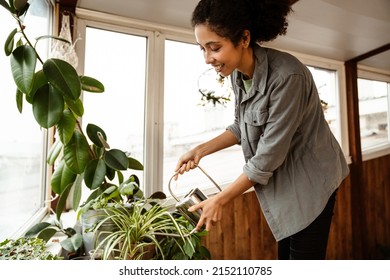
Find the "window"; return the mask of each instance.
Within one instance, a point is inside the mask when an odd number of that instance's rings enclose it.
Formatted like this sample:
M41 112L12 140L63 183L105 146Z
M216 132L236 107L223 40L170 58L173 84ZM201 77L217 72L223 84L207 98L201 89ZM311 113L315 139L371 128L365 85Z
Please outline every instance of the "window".
M85 65L84 73L88 76L94 77L103 83L105 87L105 92L98 94L86 92L83 96L85 114L82 118L82 122L84 129L89 122L96 125L104 130L107 136L107 141L111 148L117 148L132 154L130 155L143 163L144 145L143 147L144 135L144 113L146 65L146 48L147 38L143 36L139 36L107 30L88 27L86 28ZM136 174L141 179L143 174L138 171L129 171L127 175Z
M211 67L206 64L198 45L170 40L165 40L164 67L164 159L163 164L164 190L167 194L169 181L173 174L179 157L193 147L218 135L224 131L228 125L234 121L234 101L231 95L231 101L227 103L225 107L220 104L206 104L201 107L201 95L198 89L229 91L227 86L220 88L215 70L207 71ZM244 163L244 159L240 146L235 146L206 157L202 159L199 165L204 169L217 184L222 185L234 180L241 173ZM197 187L203 190L210 187L215 192L212 182L198 168L180 176L177 182L172 182L172 189L177 195L181 195L190 189Z
M0 128L1 133L0 142L0 214L0 240L16 235L26 229L33 218L44 215L45 195L46 194L44 181L46 172L45 167L45 161L46 155L44 151L45 143L45 134L36 122L33 116L30 104L25 101L22 115L18 112L15 101L15 95L16 91L11 72L9 58L2 54L0 58L0 67L2 75L2 88L0 96L0 119L1 117ZM39 36L50 34L51 6L45 1L31 1L29 11L25 18L26 32L29 38L33 39ZM4 43L8 35L16 26L15 21L5 9L0 8L0 21L2 28L0 35L0 41ZM48 52L48 40L38 43L40 56L45 57Z
M359 107L360 121L361 145L363 151L390 143L389 127L390 83L386 82L359 78L358 81Z

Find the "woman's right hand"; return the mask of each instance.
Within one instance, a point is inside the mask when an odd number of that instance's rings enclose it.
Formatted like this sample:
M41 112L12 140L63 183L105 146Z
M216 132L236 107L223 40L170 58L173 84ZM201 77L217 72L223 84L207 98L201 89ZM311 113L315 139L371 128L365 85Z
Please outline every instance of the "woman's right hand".
M192 149L181 156L179 159L175 169L176 174L174 177L175 180L177 180L178 175L191 170L192 169L196 168L201 158L199 154L196 151L196 149Z

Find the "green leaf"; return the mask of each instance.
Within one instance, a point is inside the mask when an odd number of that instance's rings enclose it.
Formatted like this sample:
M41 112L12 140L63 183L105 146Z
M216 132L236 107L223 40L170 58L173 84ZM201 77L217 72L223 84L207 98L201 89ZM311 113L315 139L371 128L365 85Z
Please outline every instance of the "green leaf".
M144 168L142 164L137 160L131 157L129 157L128 160L128 167L129 169L138 170L143 170Z
M83 134L79 131L75 131L71 139L68 144L64 146L64 159L66 163L70 170L76 174L81 174L85 168L87 163L91 160L91 156L89 152L89 146L87 141Z
M103 159L96 159L91 161L90 161L85 168L84 181L87 187L91 189L95 189L99 187L102 183L106 175L106 165Z
M123 151L117 149L113 149L108 151L107 151L104 156L104 159L107 165L112 168L116 170L126 170L128 167L128 159L126 155Z
M58 231L54 228L48 227L50 228L47 228L41 231L37 236L37 238L39 238L47 242L51 239L50 238L54 236L57 232Z
M78 233L77 233L71 237L64 240L60 242L61 245L66 251L71 252L75 252L81 247L82 243L82 235Z
M12 55L10 54L12 53L14 46L14 37L17 32L17 28L15 28L8 36L5 43L4 48L4 49L6 56Z
M73 185L73 182L72 182L68 184L60 195L56 208L56 215L58 220L60 220L61 215L64 210L65 210L66 203L71 189Z
M130 196L134 195L134 193L138 191L139 187L138 186L135 182L131 182L129 183L125 183L121 184L120 189L120 194L126 196Z
M83 116L84 112L84 109L82 101L79 99L75 100L75 101L65 97L65 101L67 105L73 113L80 117Z
M86 131L89 138L96 146L103 148L104 146L101 140L99 139L98 132L100 132L102 136L106 141L107 139L107 137L105 133L101 128L96 125L92 124L88 124L86 128Z
M50 226L51 226L51 224L47 222L43 222L39 223L30 228L25 234L25 236L29 237L30 236L34 236L36 235L44 229Z
M51 86L50 87L48 84L38 89L34 96L32 105L33 107L33 113L35 118L39 125L45 128L49 128L55 125L59 122L62 117L64 108L64 100L62 96Z
M78 208L80 204L82 193L82 184L84 177L84 173L80 174L78 174L75 181L74 180L73 189L73 194L72 207L74 210L78 209Z
M19 113L22 113L23 107L23 98L24 96L22 92L18 89L16 91L16 102Z
M28 0L14 0L14 8L18 11L22 11L24 10Z
M59 91L63 96L71 99L72 100L76 100L80 97L81 91L81 85L79 77L74 67L65 61L58 59L53 58L47 60L43 65L43 71L45 74L49 83Z
M109 180L113 180L115 177L116 171L113 169L107 166L106 167L106 175ZM121 175L119 174L118 173L118 178L120 178L119 176ZM118 172L120 173L119 170Z
M47 162L49 165L53 165L55 162L62 149L63 145L61 141L55 141L51 147L48 153Z
M85 76L80 76L81 86L82 84L82 89L86 91L98 93L104 92L104 85L99 81L91 77Z
M27 94L26 99L29 103L32 103L33 98L37 90L47 84L48 84L46 77L43 72L44 71L40 70L36 72L34 76L32 88L30 92L26 93Z
M6 1L4 0L0 0L0 5L1 5L6 9L11 12L12 12L11 8L10 7Z
M12 52L11 57L11 68L14 80L16 84L20 91L27 94L31 90L33 82L35 69L36 65L37 57L35 50L29 46L23 45L18 47Z
M69 169L63 160L62 160L55 169L53 175L52 174L51 184L53 192L57 194L62 194L66 188L69 184L74 182L76 178L76 174Z
M61 142L65 145L69 142L72 137L75 130L76 123L76 119L71 111L67 110L64 110L63 115L57 126L58 131Z

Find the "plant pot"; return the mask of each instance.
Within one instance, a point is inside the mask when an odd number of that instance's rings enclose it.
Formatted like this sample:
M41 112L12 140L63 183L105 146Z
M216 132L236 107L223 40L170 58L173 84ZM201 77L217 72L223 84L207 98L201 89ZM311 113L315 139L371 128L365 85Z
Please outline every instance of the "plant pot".
M109 218L98 228L100 229L95 229L96 225L103 220L107 218L107 215L104 209L98 209L96 210L89 210L81 215L81 225L83 240L84 252L88 257L90 251L95 249L96 245L101 241L111 232L115 230L115 225Z

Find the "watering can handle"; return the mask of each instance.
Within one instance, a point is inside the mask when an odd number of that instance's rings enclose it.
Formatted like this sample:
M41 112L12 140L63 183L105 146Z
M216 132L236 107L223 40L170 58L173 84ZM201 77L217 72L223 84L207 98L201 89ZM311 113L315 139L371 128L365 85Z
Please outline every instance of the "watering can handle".
M218 184L209 176L205 170L198 165L195 167L198 167L210 180L218 189L219 191L223 191L222 190ZM174 177L179 173L177 171L170 179L168 185L168 189L170 193L175 200L179 202L180 201L173 193L171 189L171 182Z

